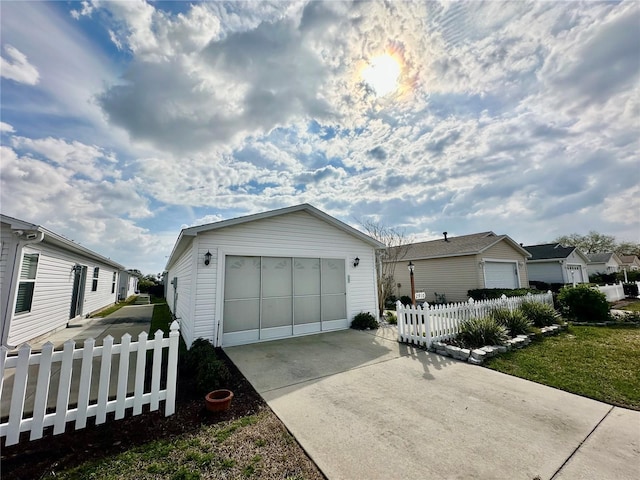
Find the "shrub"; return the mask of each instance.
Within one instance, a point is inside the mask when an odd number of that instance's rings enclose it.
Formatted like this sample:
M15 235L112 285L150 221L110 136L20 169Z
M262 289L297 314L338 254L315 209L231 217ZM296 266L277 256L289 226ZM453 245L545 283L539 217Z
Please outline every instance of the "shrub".
M508 337L505 327L492 318L488 317L474 318L470 319L464 322L460 325L460 331L458 335L458 340L460 340L465 347L472 349L481 347L487 345L500 345L504 344Z
M639 295L639 291L638 286L636 283L626 283L624 284L623 285L623 289L626 297L636 297Z
M384 305L386 309L391 309L395 310L396 306L397 297L394 295L389 295L385 300Z
M618 278L618 273L614 272L615 273L597 273L589 275L589 282L597 284L612 284L617 282Z
M560 289L564 287L565 283L550 283L539 281L534 281L530 280L529 283L531 288L536 289L539 291L545 292L549 291L555 292L559 292Z
M400 302L404 305L411 305L412 303L411 297L409 296L404 295L400 297Z
M362 330L370 328L374 329L379 327L379 325L376 319L371 313L367 312L359 312L354 318L351 324L351 328Z
M532 326L532 322L519 310L512 311L507 308L496 308L489 313L489 317L493 318L497 323L505 327L511 336L514 337L521 334L525 334L529 332Z
M186 351L180 359L181 373L188 378L198 394L205 394L209 392L226 386L231 379L231 375L224 362L218 359L214 347L209 341L202 338L197 338L193 343L190 349Z
M520 309L525 316L532 322L534 326L539 328L557 323L560 321L560 316L556 310L550 305L531 301L525 301L520 305Z
M572 321L591 322L603 322L609 320L609 305L604 294L597 290L586 285L579 285L575 287L566 287L561 290L558 295L558 301L561 314L567 319Z
M508 297L520 296L524 296L528 293L539 293L539 291L535 289L530 289L522 288L516 289L494 288L485 288L483 289L473 289L468 291L468 296L476 300L495 299L500 298L503 294Z
M397 316L394 312L388 311L385 315L386 320L389 324L396 325L397 323Z

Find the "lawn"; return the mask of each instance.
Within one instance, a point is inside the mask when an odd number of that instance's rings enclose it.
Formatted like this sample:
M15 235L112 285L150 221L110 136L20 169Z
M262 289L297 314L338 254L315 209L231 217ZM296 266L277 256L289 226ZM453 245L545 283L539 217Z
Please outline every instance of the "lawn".
M629 311L640 312L640 301L635 301L637 302L630 303L624 306L620 307L621 310L625 310Z
M94 317L99 317L101 318L106 316L117 311L123 307L134 304L134 303L138 296L131 296L124 301L113 305L96 313L91 316Z
M488 368L581 395L611 404L633 409L640 410L640 334L640 328L633 326L592 327L587 326L572 326L568 332L533 343L525 349L512 351L493 358L485 363Z

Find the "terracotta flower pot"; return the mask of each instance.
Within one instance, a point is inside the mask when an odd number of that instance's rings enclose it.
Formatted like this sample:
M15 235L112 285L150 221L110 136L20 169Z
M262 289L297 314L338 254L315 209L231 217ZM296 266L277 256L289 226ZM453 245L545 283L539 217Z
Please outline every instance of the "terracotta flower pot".
M225 389L220 389L208 393L205 397L205 402L207 410L213 412L223 411L228 409L234 396L233 392L229 390Z

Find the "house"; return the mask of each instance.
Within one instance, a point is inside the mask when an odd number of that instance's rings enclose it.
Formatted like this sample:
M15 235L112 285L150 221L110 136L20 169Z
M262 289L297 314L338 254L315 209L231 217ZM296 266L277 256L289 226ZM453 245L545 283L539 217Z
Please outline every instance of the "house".
M119 276L118 291L118 301L123 301L130 297L138 292L138 277L128 270L121 271Z
M209 339L216 346L229 346L348 328L353 317L360 312L369 312L377 317L377 301L375 252L385 245L308 204L295 206L184 229L180 233L166 266L167 303L180 324L181 334L189 347L195 338Z
M396 263L394 278L396 289L396 296L411 296L410 275L407 265L410 260L414 266L414 277L416 296L430 303L437 301L457 302L468 300L468 290L483 288L527 288L528 284L526 261L529 253L507 235L498 235L490 231L448 238L446 231L443 239L416 243L401 247L407 250L403 258Z
M635 271L640 270L640 259L635 255L617 255L621 262L621 268L626 269L626 271Z
M587 254L589 261L587 267L589 275L602 274L612 274L621 271L622 261L615 252L608 252L606 253L599 253Z
M587 265L589 261L588 257L577 248L572 246L564 246L558 243L548 243L546 244L531 245L523 247L532 255L527 261L527 266L529 278L529 282L543 282L551 284L559 284L588 283Z
M1 315L1 331L2 345L13 347L59 329L66 327L70 320L92 313L116 302L119 272L125 267L39 225L35 225L9 216L0 215L0 233L1 249L0 253Z

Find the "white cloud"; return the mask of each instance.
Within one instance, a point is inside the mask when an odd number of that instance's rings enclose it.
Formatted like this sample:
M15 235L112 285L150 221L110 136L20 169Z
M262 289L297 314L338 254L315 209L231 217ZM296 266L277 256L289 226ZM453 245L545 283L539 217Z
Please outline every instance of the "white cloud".
M0 120L0 132L7 132L11 133L15 132L15 130L12 125L8 124L9 123L1 122Z
M29 63L26 55L11 45L7 44L4 47L4 51L8 58L4 56L0 57L0 73L2 77L21 83L29 85L35 85L39 82L40 76L37 68Z

